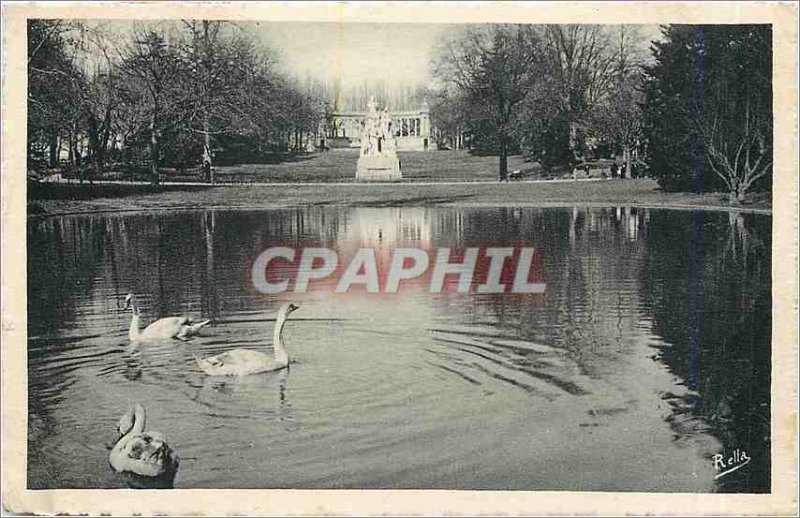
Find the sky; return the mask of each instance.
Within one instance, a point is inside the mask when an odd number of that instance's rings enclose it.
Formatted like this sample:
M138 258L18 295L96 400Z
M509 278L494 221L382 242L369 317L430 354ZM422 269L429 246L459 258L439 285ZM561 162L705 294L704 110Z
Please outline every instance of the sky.
M254 22L236 23L278 55L279 66L286 72L300 79L310 77L331 85L339 78L343 89L382 82L395 87L432 86L432 64L438 42L449 31L459 27L451 24L399 23L381 24L377 23L297 22ZM89 21L90 24L121 35L123 40L134 26L133 20L101 21ZM644 39L643 46L647 48L649 40L659 39L659 27L654 25L640 26L640 32ZM180 21L164 21L155 23L180 31ZM136 22L143 26L149 22Z
M432 81L432 63L437 43L444 34L458 26L443 24L410 24L337 23L259 22L253 32L272 48L278 51L282 66L290 73L299 77L310 76L332 84L337 77L341 79L343 87L384 80L390 85L430 85ZM660 31L657 25L642 25L639 32L646 39L643 43L645 53L651 39L659 39Z
M282 65L289 72L300 77L310 76L331 84L339 77L343 86L360 84L383 80L390 84L428 84L431 80L431 62L435 45L440 35L452 26L440 24L303 23L259 23L255 30L256 35L264 38L268 45L278 51Z

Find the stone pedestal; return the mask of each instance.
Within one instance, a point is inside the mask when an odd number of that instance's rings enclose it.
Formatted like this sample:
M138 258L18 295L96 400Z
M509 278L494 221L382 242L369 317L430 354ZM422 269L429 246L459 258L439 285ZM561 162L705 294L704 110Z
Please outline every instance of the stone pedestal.
M371 181L375 182L384 181L398 181L402 179L400 168L399 160L395 154L389 156L376 156L362 155L357 162L356 181Z
M373 182L394 181L401 180L400 164L396 152L396 144L390 116L386 107L378 114L374 98L370 98L360 141L361 145L360 156L357 165L356 180Z

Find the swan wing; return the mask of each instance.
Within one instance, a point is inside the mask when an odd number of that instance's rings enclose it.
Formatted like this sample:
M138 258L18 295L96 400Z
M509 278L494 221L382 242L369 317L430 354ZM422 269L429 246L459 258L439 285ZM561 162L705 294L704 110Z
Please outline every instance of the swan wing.
M179 459L176 453L167 445L165 437L157 432L143 432L122 437L113 448L109 456L109 463L119 473L128 472L147 477L156 477L177 470Z
M245 375L274 369L269 367L274 362L270 355L257 351L246 349L237 349L204 359L198 360L198 364L208 375Z
M229 364L244 364L261 363L269 361L272 357L268 354L253 350L247 349L236 349L222 354L223 360Z
M179 316L175 317L167 317L155 321L146 327L141 333L141 337L147 339L165 339L177 337L188 323L189 319L184 316Z
M204 320L196 323L192 318L187 318L186 324L182 325L181 330L178 335L178 337L185 337L197 335L204 326L208 325L212 321L209 319Z

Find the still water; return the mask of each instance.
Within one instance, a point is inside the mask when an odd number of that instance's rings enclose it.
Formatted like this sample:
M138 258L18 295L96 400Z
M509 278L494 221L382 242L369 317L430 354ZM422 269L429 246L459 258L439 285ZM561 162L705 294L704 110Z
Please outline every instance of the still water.
M157 214L72 216L31 220L28 225L28 485L32 488L125 487L106 462L118 418L136 400L148 410L148 428L163 433L182 458L176 488L401 488L760 492L769 490L771 282L771 216L715 212L672 211L623 207L551 209L515 208L317 207L267 211L216 211ZM355 245L376 248L378 257L397 246L455 247L482 246L505 240L537 247L537 266L548 287L543 295L434 293L412 288L394 294L336 293L322 281L310 293L264 295L253 289L249 271L256 256L274 243L337 249ZM284 337L292 362L289 371L236 378L209 377L200 371L193 359L243 347L270 351L275 312L289 298L301 306L286 325ZM131 314L122 309L126 293L137 293L144 323L163 316L189 314L214 320L201 336L190 341L135 345L127 337ZM753 460L719 479L714 454L729 456L738 448Z

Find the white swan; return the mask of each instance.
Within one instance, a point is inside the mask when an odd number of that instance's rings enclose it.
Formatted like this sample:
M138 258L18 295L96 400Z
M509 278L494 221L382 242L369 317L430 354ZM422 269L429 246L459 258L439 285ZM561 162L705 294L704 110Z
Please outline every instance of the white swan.
M179 465L179 457L168 445L164 436L157 432L145 432L146 417L144 408L140 403L136 403L120 418L117 427L120 436L109 455L109 463L117 473L130 473L144 477L158 478L163 477L174 477Z
M163 340L175 338L184 340L188 337L199 334L201 328L210 323L210 319L195 323L190 317L183 316L162 318L153 322L142 331L139 330L140 321L138 304L137 303L134 294L130 293L125 298L126 304L125 309L131 308L133 313L129 331L129 337L131 341L144 341Z
M288 367L289 359L284 346L282 335L284 325L289 315L300 307L292 303L286 303L279 310L274 330L273 341L274 356L262 352L245 349L237 349L203 359L195 356L198 365L206 373L213 376L238 376L278 370Z

